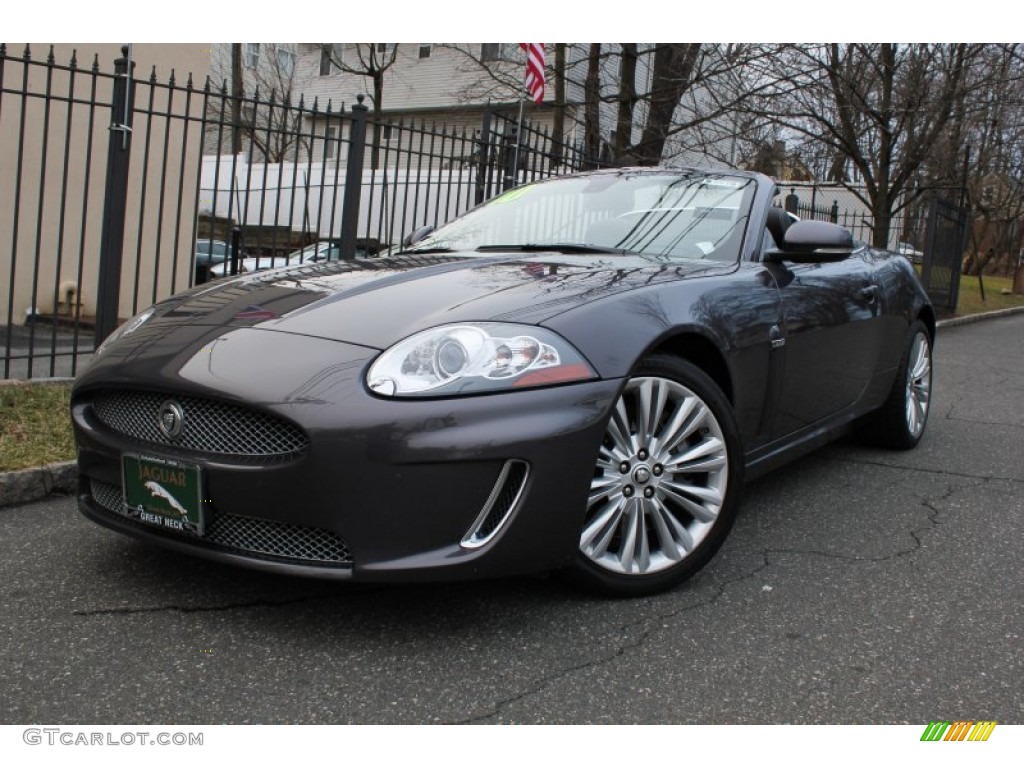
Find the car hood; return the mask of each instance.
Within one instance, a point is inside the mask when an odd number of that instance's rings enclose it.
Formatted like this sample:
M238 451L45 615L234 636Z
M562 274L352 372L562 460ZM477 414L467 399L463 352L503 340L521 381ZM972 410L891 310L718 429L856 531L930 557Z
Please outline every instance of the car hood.
M554 253L510 254L467 257L451 254L417 256L413 254L292 267L246 275L201 286L162 303L150 323L169 323L225 327L252 327L347 342L380 350L419 330L451 322L485 321L539 324L553 316L608 295L665 281L732 271L736 265L707 261L660 263L640 257L601 254L573 255Z

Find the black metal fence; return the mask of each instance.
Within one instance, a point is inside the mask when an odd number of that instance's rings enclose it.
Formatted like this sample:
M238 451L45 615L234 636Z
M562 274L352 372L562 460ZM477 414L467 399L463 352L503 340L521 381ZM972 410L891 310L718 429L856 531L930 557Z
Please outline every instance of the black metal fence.
M348 109L254 92L237 97L209 82L158 80L156 72L137 74L127 46L108 72L96 57L85 67L74 57L58 63L51 48L44 60L0 46L0 317L0 379L75 375L83 358L125 318L209 275L205 265L196 263L196 242L207 239L240 242L233 255L283 255L316 240L330 239L347 259L392 245L423 224L440 224L513 185L596 165L576 147L560 143L549 130L499 110L483 110L457 128L420 121L374 121L360 99Z
M516 108L463 110L460 125L373 119L360 98L348 108L257 92L236 96L212 84L136 72L127 47L107 72L95 56L87 66L76 60L34 59L30 49L15 53L0 45L0 317L0 378L74 376L85 356L123 320L155 302L209 277L209 266L197 257L197 243L207 240L234 242L230 262L244 255L281 256L315 241L331 240L345 258L379 251L426 224L439 225L500 192L525 182L600 165L579 147L565 142L548 127L521 120ZM870 241L870 223L864 216L797 200L786 202L801 217L836 221ZM915 244L925 242L916 222L902 218L893 228Z
M866 204L856 207L842 207L834 197L830 205L817 204L816 195L809 201L793 189L782 199L781 206L801 218L836 223L851 231L856 240L866 243L872 243L874 220ZM917 204L900 210L890 218L888 247L893 250L902 251L907 255L920 257L925 243L930 199L923 199ZM827 200L829 196L827 192L822 192L820 196Z
M945 312L953 312L957 306L963 254L966 248L969 219L969 210L937 197L932 203L929 214L922 272L922 281L936 307Z

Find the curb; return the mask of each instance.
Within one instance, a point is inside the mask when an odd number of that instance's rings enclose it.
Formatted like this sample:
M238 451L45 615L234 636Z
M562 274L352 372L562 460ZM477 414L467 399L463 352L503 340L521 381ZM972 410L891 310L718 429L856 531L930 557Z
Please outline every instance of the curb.
M1012 307L999 310L959 317L950 318L938 321L935 325L939 328L953 327L970 324L987 320L1000 318L1018 314L1024 313L1024 307Z
M0 472L0 508L37 501L53 493L75 494L78 480L76 462L70 461L51 464L41 467L9 472ZM1014 307L989 312L941 320L936 323L938 328L955 327L1024 313L1024 307ZM73 381L71 378L58 381ZM57 383L54 379L45 381Z
M55 492L73 494L77 492L78 480L77 462L70 461L50 464L41 467L8 472L0 472L0 507L27 503L41 499Z

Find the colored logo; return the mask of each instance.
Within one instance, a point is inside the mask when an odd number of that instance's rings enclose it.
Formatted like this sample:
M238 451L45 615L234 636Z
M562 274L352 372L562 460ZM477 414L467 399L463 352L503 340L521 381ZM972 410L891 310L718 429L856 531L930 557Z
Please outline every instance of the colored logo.
M930 721L920 740L925 741L987 741L992 732L997 724L997 721Z

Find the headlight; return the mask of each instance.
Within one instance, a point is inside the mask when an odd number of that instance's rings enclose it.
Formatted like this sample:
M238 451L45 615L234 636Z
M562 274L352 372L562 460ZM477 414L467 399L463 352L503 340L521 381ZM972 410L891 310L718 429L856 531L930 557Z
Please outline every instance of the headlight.
M472 393L593 379L596 374L580 353L555 333L539 327L489 323L469 323L443 326L415 334L386 350L372 365L367 375L367 386L375 393L384 396L438 396Z
M135 316L114 330L111 334L107 336L95 351L95 355L101 355L113 342L122 337L131 334L149 320L155 312L155 308L151 307Z

